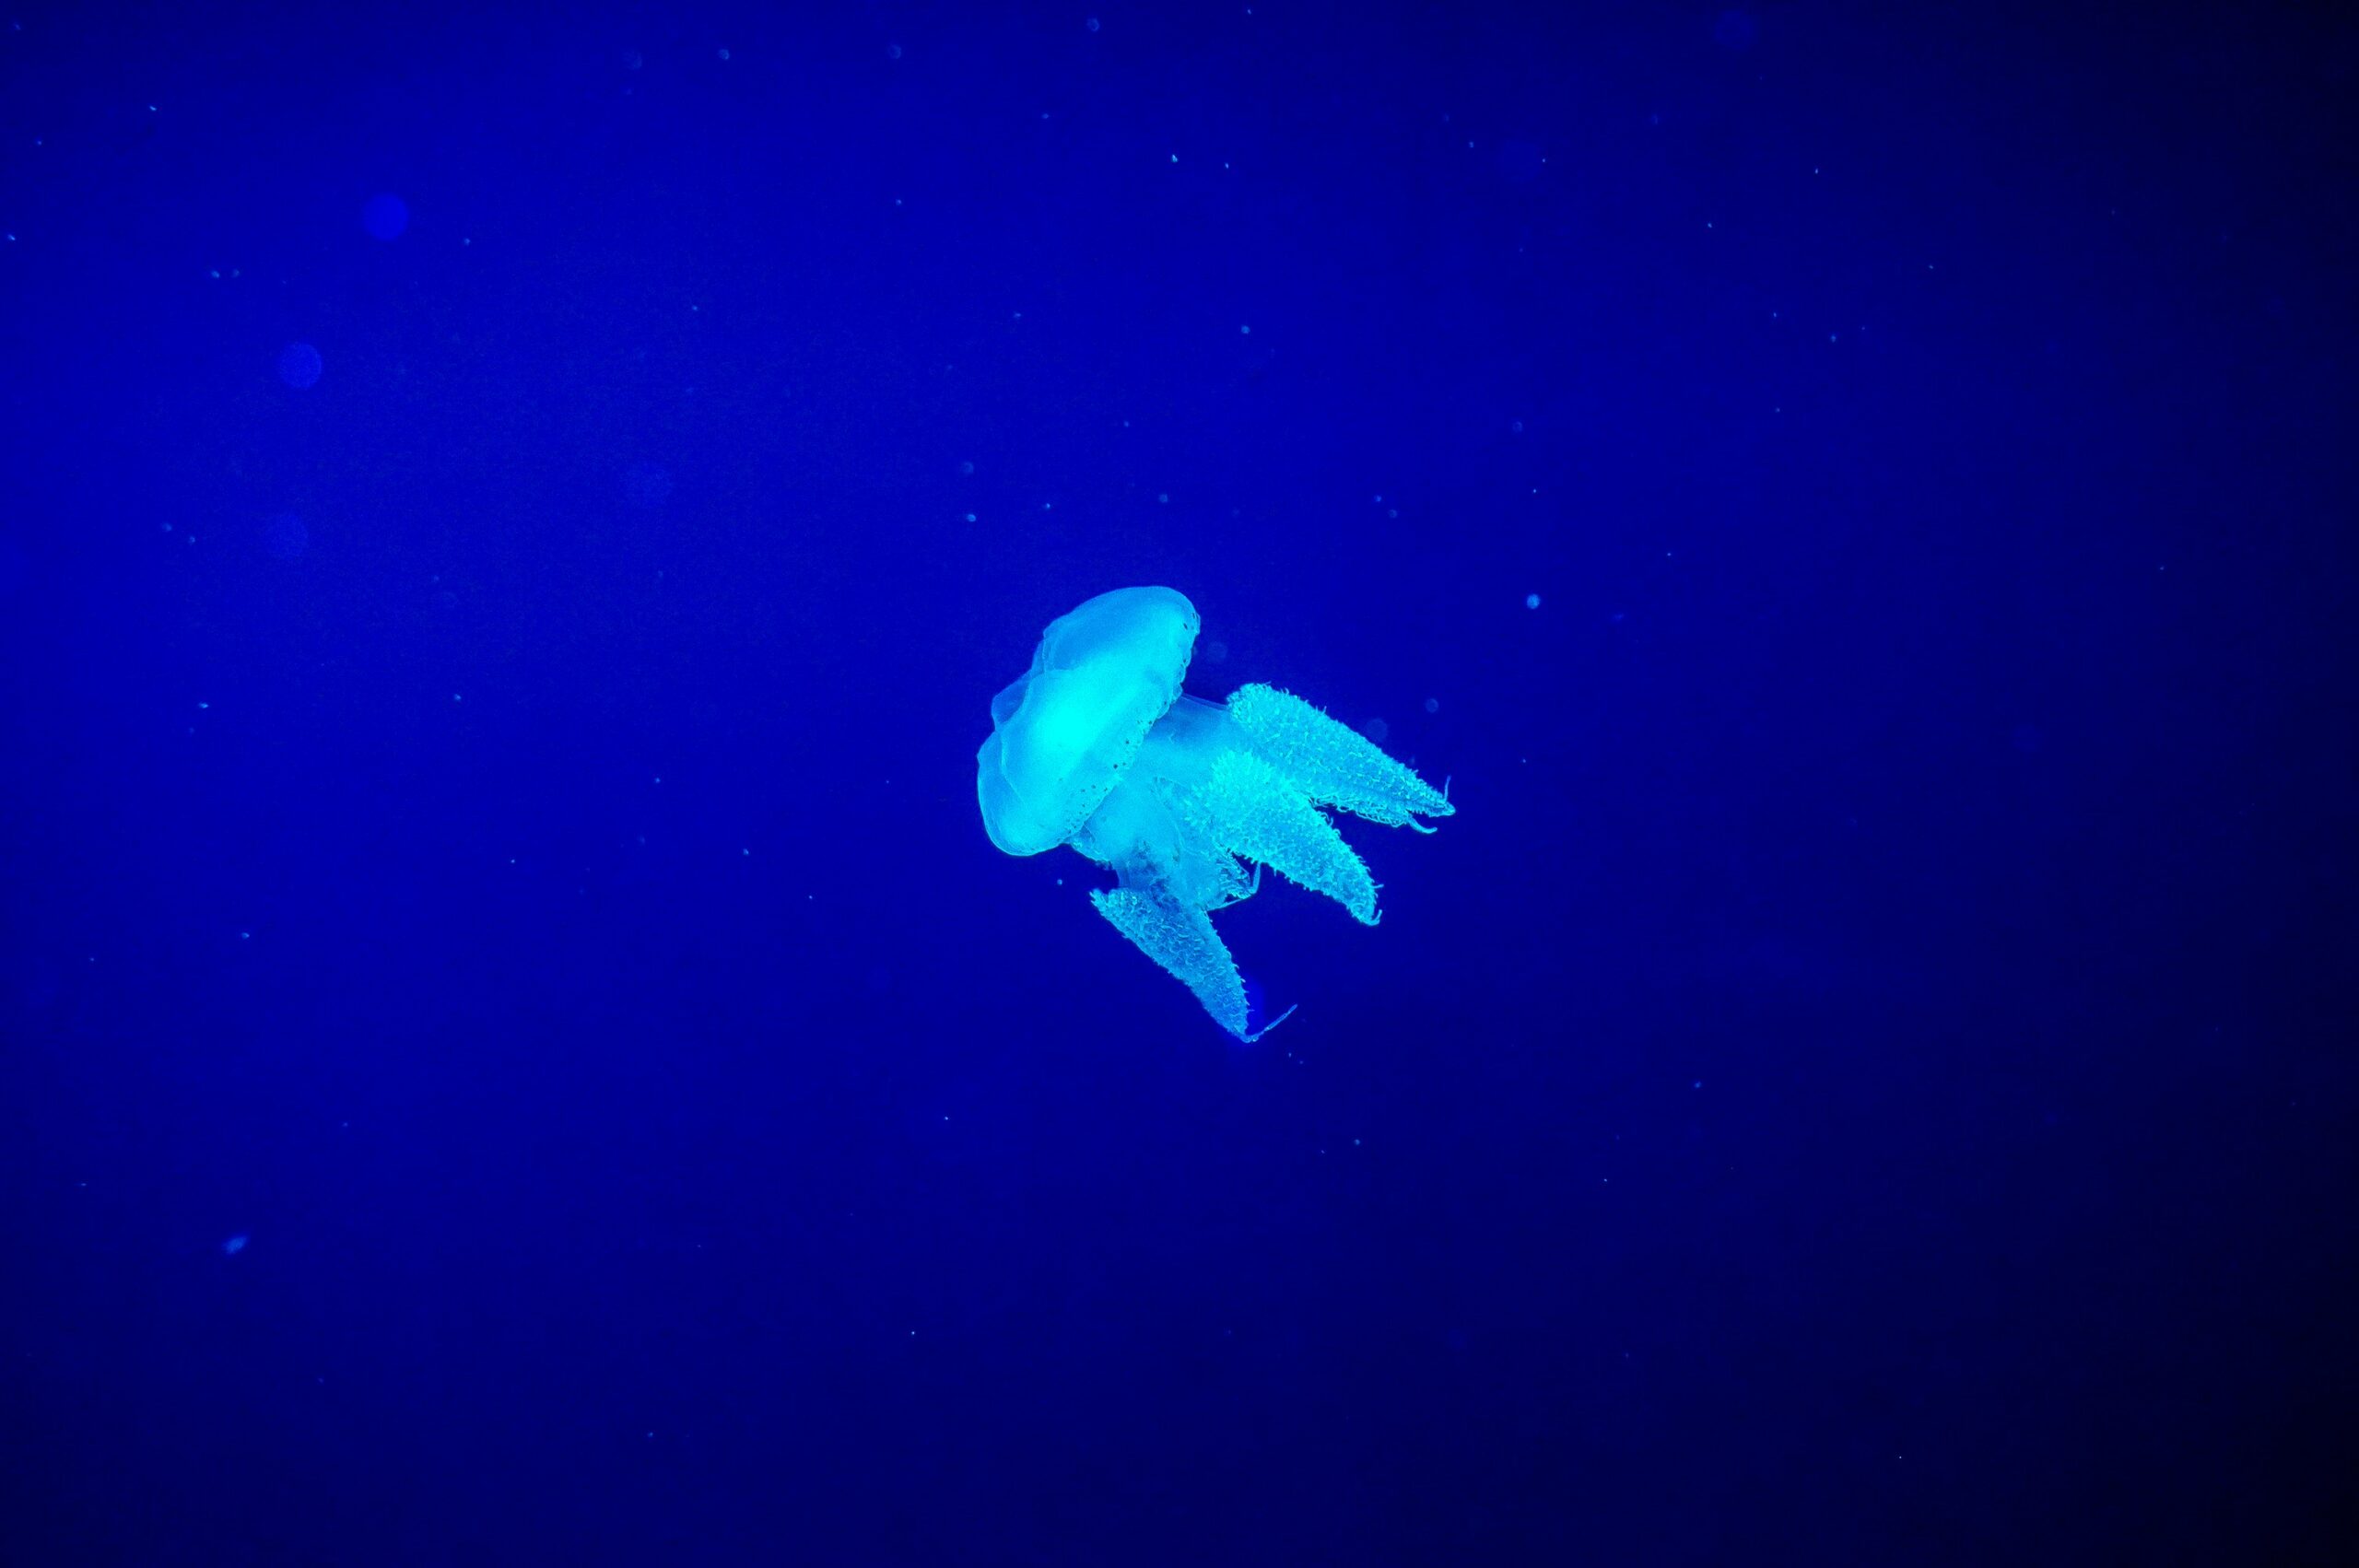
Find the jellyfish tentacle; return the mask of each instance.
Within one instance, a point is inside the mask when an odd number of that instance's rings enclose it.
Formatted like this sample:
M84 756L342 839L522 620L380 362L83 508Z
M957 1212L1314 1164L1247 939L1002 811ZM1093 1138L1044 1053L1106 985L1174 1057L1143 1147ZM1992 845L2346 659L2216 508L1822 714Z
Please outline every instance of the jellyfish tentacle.
M1268 761L1250 752L1235 749L1215 758L1206 783L1190 798L1190 812L1205 834L1227 851L1274 870L1296 883L1342 902L1362 924L1375 924L1377 889L1367 868L1309 797Z
M1233 1035L1249 1042L1259 1036L1249 1030L1248 1004L1242 979L1206 912L1138 888L1120 887L1090 891L1092 905L1126 938L1191 990L1217 1024Z
M1413 816L1449 816L1455 812L1446 796L1363 736L1297 696L1259 684L1242 686L1228 698L1228 716L1251 742L1254 751L1315 801L1388 825L1414 825Z
M1274 1018L1271 1019L1259 1029L1239 1036L1247 1044L1254 1044L1294 1014L1300 1004L1291 1004Z
M1208 832L1202 813L1191 804L1191 790L1166 779L1154 779L1149 786L1153 797L1180 835L1173 844L1161 879L1167 892L1178 902L1214 913L1251 897L1260 891L1260 864L1245 865ZM1109 864L1119 863L1118 853L1102 853L1095 857Z

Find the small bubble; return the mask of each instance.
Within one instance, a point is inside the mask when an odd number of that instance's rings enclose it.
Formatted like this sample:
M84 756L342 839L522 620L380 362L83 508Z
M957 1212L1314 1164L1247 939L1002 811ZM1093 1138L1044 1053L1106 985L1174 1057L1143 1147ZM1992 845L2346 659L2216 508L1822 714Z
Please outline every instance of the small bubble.
M323 363L317 348L308 343L298 342L286 345L277 357L277 373L284 383L293 390L308 390L317 383L323 374Z
M1524 602L1527 609L1537 610L1542 603L1540 595L1535 592L1527 594Z
M1425 711L1430 714L1438 713L1440 705L1438 698L1429 696L1423 703Z
M624 474L624 489L627 497L633 504L647 508L660 507L668 499L675 488L674 479L666 468L657 462L642 462L630 466Z
M264 524L263 543L266 553L280 560L293 560L306 553L309 543L308 528L299 516L291 512L276 514Z
M400 237L407 228L410 216L405 202L397 195L384 192L370 198L362 209L362 225L371 236L379 240L389 241Z

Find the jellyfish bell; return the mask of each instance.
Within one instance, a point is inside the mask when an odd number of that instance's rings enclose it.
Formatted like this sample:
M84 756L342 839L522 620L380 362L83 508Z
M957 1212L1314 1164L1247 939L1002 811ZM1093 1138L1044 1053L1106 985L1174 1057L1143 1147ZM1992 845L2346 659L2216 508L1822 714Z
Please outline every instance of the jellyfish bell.
M1152 730L1177 701L1201 621L1191 603L1174 589L1151 587L1119 590L1091 599L1047 627L1027 673L1001 691L992 702L993 730L978 753L978 794L987 832L1000 849L1016 857L1039 854L1070 841L1106 799Z
M1101 593L1050 625L1027 672L992 701L992 731L978 751L978 799L988 837L1007 854L1029 857L1064 844L1115 872L1119 886L1090 893L1093 904L1121 933L1191 989L1216 1022L1239 1039L1253 1041L1285 1016L1252 1026L1260 1012L1210 916L1258 892L1264 867L1343 904L1365 925L1378 922L1377 887L1367 866L1336 832L1329 810L1425 830L1418 818L1452 815L1450 802L1372 742L1295 696L1263 685L1245 685L1222 704L1188 695L1181 687L1201 621L1186 596L1170 588L1144 587Z

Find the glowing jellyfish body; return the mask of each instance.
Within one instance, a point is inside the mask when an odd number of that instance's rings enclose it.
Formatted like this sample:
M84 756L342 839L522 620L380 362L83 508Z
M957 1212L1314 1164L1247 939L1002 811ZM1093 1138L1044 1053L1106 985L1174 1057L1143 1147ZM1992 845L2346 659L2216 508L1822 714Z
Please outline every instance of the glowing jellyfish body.
M1426 831L1418 818L1452 815L1448 799L1367 739L1297 697L1263 685L1242 685L1224 705L1188 696L1180 687L1201 622L1186 596L1166 587L1121 589L1092 599L1049 626L1027 673L992 700L993 731L978 753L978 797L988 835L1003 852L1027 857L1064 844L1116 872L1118 887L1091 893L1093 905L1125 936L1191 989L1226 1030L1249 1042L1263 1032L1250 1029L1245 984L1211 921L1212 913L1257 892L1262 867L1342 903L1364 924L1377 923L1377 889L1367 867L1336 831L1327 808Z

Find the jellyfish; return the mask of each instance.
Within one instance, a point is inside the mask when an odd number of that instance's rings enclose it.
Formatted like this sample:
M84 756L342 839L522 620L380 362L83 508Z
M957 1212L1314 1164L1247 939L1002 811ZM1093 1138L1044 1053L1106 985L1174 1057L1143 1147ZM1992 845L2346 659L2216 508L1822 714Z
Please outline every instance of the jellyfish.
M1224 1030L1250 1043L1288 1014L1252 1029L1243 980L1210 917L1257 892L1264 868L1340 903L1363 924L1378 923L1377 883L1330 818L1330 810L1430 832L1422 819L1454 814L1448 797L1358 733L1299 697L1265 685L1244 685L1220 704L1181 689L1201 622L1190 600L1170 587L1134 587L1102 593L1049 625L1027 672L992 699L992 732L978 751L978 796L987 835L1003 853L1028 857L1064 845L1113 872L1118 885L1090 893L1094 907L1123 935L1190 989Z

